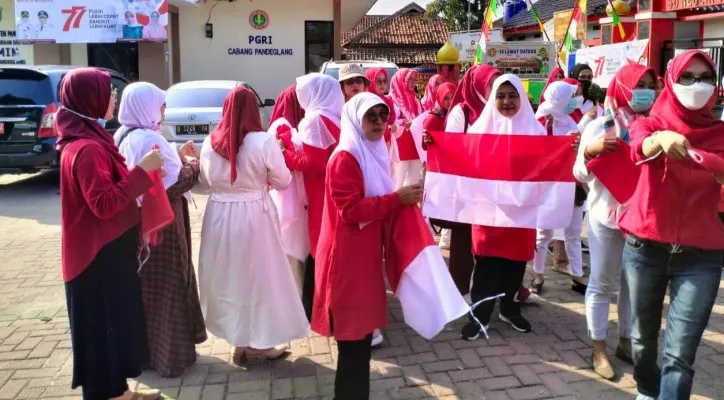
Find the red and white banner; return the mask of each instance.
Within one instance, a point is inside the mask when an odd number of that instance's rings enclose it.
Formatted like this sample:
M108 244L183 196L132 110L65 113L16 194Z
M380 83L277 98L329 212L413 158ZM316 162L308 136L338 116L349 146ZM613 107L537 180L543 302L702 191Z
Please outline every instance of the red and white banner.
M571 221L575 196L575 180L571 171L577 154L571 149L574 136L495 135L491 134L471 135L430 132L433 142L428 148L423 213L426 217L477 225L539 229L555 229L567 227Z
M16 35L18 40L26 43L43 42L66 43L102 43L130 41L167 41L168 11L168 0L15 0Z

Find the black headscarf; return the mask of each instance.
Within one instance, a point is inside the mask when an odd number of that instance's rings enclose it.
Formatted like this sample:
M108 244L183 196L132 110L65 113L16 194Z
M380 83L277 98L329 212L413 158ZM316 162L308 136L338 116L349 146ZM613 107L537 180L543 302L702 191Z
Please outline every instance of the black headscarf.
M592 68L587 64L580 63L575 65L571 71L570 76L575 79L582 83L583 89L583 95L585 100L593 102L594 104L597 103L597 99L589 94L589 90L591 86L592 82L590 81L580 81L579 76L582 71L588 70L592 71Z

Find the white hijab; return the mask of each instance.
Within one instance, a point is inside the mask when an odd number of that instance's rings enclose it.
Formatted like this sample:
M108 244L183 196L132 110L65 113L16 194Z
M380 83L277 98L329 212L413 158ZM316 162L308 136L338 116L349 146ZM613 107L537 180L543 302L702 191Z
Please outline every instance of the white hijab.
M537 120L529 101L525 90L521 81L516 75L508 74L503 74L494 81L489 99L484 108L479 118L471 127L468 131L469 134L474 134L527 135L546 135L546 130ZM520 107L517 113L511 117L507 117L503 115L498 111L495 100L499 89L502 84L507 82L512 84L519 93L520 103Z
M320 116L325 117L338 126L340 126L340 113L344 104L344 96L339 82L330 76L318 73L312 73L297 78L296 91L300 106L305 110L305 116L300 122L298 128L300 138L303 143L313 147L325 149L337 142L326 127Z
M384 101L378 96L372 93L366 92L356 95L345 104L342 110L340 141L333 154L342 151L350 153L357 161L363 174L364 182L365 197L374 197L386 195L394 191L390 168L390 162L387 147L383 138L373 142L365 139L362 129L362 121L366 112L371 108L378 105L383 105L387 107Z
M549 84L544 93L545 101L537 108L536 117L539 118L549 115L553 115L553 135L564 135L573 130L578 132L578 125L566 112L570 100L574 97L578 87L562 81L559 81Z

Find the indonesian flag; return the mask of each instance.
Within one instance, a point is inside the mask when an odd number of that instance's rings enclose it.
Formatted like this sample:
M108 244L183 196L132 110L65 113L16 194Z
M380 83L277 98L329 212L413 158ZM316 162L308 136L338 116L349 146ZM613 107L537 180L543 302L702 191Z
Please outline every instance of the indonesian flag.
M401 303L405 322L424 338L430 339L442 331L446 324L468 313L470 309L455 285L440 251L432 236L419 208L415 205L405 205L386 224L385 247L385 267L388 280L394 292Z
M423 212L426 217L484 226L538 229L556 229L568 227L572 218L575 195L575 180L571 171L577 154L571 149L574 136L545 136L480 134L470 135L430 132L434 145L428 148Z
M588 162L587 167L592 174L602 183L611 194L614 199L620 204L626 204L633 194L638 184L641 172L640 167L635 164L630 158L631 150L629 145L619 138L616 139L620 146L615 150L601 155Z
M576 0L569 25L568 31L565 38L564 49L570 54L573 50L573 41L578 40L578 31L579 27L584 27L584 36L585 34L585 21L587 9L587 0Z

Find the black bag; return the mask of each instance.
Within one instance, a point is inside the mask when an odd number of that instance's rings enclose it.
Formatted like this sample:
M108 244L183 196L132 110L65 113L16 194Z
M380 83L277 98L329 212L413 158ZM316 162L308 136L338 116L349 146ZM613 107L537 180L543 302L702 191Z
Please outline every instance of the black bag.
M580 207L584 204L587 199L588 194L586 190L584 188L582 184L578 183L576 185L575 191L575 195L574 204L576 207Z

